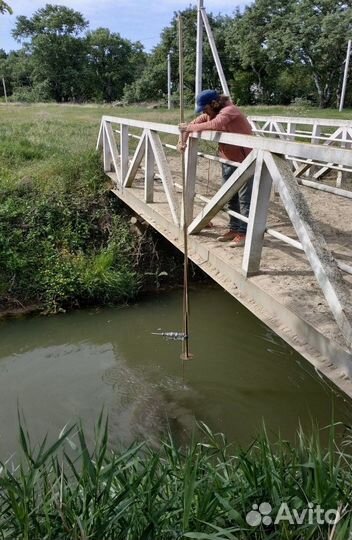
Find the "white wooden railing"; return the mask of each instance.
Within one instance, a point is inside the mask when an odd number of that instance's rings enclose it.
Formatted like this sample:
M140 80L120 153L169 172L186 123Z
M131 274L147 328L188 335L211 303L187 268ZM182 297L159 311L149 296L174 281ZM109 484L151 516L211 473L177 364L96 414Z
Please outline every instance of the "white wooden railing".
M163 146L160 135L165 134L174 138L176 144L179 133L178 126L103 116L96 148L103 148L104 169L114 180L117 193L133 188L133 184L144 162L143 180L144 184L143 200L145 205L153 205L156 186L156 175L162 181L157 184L159 192L161 186L168 205L171 225L181 229L185 221L189 235L196 235L220 212L231 198L245 183L254 178L251 205L248 219L235 214L239 218L248 222L247 236L243 252L242 273L247 277L259 273L264 236L266 232L294 247L304 251L348 347L352 349L352 311L349 299L350 295L349 287L340 270L352 273L352 268L346 264L335 260L311 214L297 179L286 156L294 160L309 160L323 164L338 163L347 168L352 168L352 151L346 148L288 140L284 137L275 138L213 132L209 131L190 135L186 154L186 179L185 208L181 208L180 185L172 174L165 147L176 147L168 143ZM205 204L199 212L199 205L195 205L199 139L237 145L252 149L250 153L228 180L209 200L201 197ZM273 183L279 194L297 235L297 240L267 228L267 218L271 192ZM141 135L131 134L139 139L132 156L129 151L130 128L139 128Z
M284 140L308 142L312 144L320 144L323 146L333 146L344 148L351 149L352 145L352 120L328 119L297 117L255 116L249 116L248 118L252 126L254 133L260 136L279 138ZM336 187L341 187L345 176L351 177L352 173L352 168L337 162L326 163L322 161L307 159L297 158L291 159L295 176L300 177L303 175L308 176L313 180L322 180L327 173L335 172ZM305 184L311 187L318 187L318 184Z

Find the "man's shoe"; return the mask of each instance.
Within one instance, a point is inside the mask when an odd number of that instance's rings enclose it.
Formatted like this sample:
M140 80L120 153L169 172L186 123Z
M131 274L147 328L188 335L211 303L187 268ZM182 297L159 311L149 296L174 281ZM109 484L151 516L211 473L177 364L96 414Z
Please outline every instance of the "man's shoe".
M242 233L237 233L229 245L229 246L233 248L236 247L240 247L245 245L246 234Z
M222 235L217 238L217 241L222 242L229 242L233 240L238 234L238 232L237 231L229 230L224 234Z

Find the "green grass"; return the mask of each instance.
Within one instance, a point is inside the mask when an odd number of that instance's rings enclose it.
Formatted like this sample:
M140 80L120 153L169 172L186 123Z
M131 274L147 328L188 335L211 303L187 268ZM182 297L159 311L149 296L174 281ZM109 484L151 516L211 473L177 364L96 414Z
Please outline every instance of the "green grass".
M99 123L90 117L84 122L79 115L68 120L56 106L51 114L51 105L44 110L37 107L11 107L11 112L6 106L0 124L0 306L35 304L50 312L90 304L99 304L125 302L135 296L139 286L139 275L133 263L134 240L115 198L109 195L108 185L102 170L100 157L94 148Z
M21 423L20 430L22 457L21 462L2 464L0 470L0 538L15 540L81 540L89 538L103 540L170 540L188 538L208 540L274 540L303 540L346 540L351 529L352 462L349 450L351 441L349 432L338 444L334 427L330 428L328 450L322 450L317 429L308 438L299 430L295 447L281 438L275 443L270 442L265 432L246 449L237 451L226 443L222 435L215 435L203 424L187 448L180 448L170 436L162 441L158 449L145 443L136 444L126 450L115 451L110 448L108 438L108 426L101 416L97 424L95 444L88 444L81 426L66 428L56 442L50 446L46 441L36 449L31 448L30 437ZM300 513L310 505L327 509L339 509L342 517L333 532L331 524L304 521L300 524L290 524L286 521L251 527L246 521L246 516L253 506L264 502L271 503L273 522L283 502Z

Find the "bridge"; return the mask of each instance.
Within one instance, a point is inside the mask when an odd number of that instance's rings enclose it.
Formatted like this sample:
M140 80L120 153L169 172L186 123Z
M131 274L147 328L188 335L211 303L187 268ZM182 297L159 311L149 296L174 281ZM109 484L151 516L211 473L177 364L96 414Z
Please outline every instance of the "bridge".
M311 363L321 373L352 398L352 192L352 121L273 117L249 117L254 131L253 136L205 131L190 137L185 157L185 191L183 195L180 157L176 150L179 131L178 126L103 115L96 148L102 149L105 173L111 178L113 193L175 246L183 251L183 229L187 227L188 249L189 258ZM216 156L216 147L219 142L251 148L251 152L225 184L221 186L220 163L226 161ZM248 223L245 246L232 248L215 240L228 226L228 212ZM231 197L249 180L254 178L250 215L246 218L224 208ZM214 226L207 229L210 220Z

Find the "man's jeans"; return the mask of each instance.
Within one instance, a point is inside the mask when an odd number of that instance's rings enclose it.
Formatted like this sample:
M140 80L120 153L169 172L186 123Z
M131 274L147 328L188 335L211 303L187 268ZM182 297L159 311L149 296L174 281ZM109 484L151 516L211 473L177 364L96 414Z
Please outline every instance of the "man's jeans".
M228 203L228 209L236 212L248 218L250 205L252 191L253 179L247 182L230 200ZM230 230L245 234L247 229L247 223L244 222L230 215L230 225L229 223ZM235 171L237 167L229 165L222 164L222 170L223 184L227 183L226 182Z

